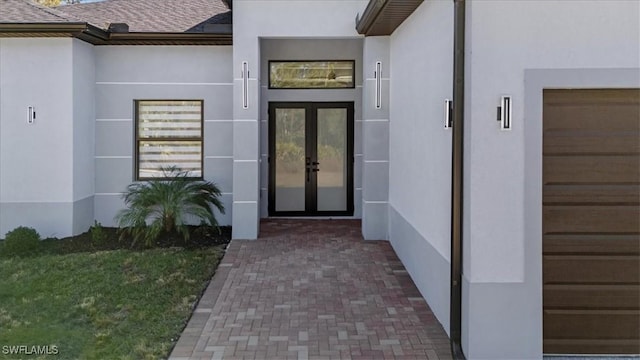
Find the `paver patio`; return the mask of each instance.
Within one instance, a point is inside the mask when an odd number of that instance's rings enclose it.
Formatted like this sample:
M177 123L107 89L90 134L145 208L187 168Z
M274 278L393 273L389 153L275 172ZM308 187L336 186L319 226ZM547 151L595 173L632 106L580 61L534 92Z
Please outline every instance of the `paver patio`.
M262 221L259 240L255 241L232 241L218 269L172 353L170 359L442 359L451 359L448 337L421 296L388 242L363 240L360 234L360 222L356 220L295 220L279 219Z

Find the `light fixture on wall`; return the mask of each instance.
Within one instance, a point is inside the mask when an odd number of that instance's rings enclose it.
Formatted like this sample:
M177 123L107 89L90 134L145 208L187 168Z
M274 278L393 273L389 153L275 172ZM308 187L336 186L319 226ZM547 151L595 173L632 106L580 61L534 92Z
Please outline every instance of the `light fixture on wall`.
M248 109L249 105L248 100L248 85L249 77L248 62L243 60L242 65L242 103L243 109Z
M377 109L381 109L382 95L381 97L382 83L382 72L381 68L382 64L381 61L376 61L375 68L374 76L375 80L375 108Z
M501 97L500 105L498 108L498 116L497 120L502 124L500 126L501 130L512 130L512 98L509 94Z
M28 109L28 116L27 118L28 124L34 124L36 119L36 114L35 107L33 106L29 106Z
M450 99L445 99L444 106L444 129L448 129L452 128L452 124L453 120L452 118L453 106L453 101Z

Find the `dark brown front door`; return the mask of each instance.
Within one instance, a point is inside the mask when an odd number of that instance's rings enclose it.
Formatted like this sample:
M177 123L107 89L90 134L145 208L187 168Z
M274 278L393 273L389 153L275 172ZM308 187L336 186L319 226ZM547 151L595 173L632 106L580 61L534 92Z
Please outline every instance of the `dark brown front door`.
M353 146L354 108L352 102L314 103L270 103L269 108L269 216L292 216L353 215Z
M640 89L618 90L603 90L544 90L543 137L543 302L544 354L640 354L640 112Z

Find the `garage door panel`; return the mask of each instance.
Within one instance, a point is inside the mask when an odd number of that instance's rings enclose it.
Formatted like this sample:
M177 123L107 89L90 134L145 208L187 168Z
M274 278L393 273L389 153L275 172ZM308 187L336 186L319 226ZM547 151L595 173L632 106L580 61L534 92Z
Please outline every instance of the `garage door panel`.
M544 310L544 331L558 334L557 339L637 339L640 335L640 311L634 310Z
M562 206L550 205L543 208L543 220L545 224L544 234L557 233L617 233L638 234L640 231L640 209L637 205L619 206Z
M576 349L579 349L581 354L636 354L640 353L640 346L637 339L589 339L585 340L581 339L552 339L544 338L543 352L546 354L573 354L577 353Z
M556 354L640 354L640 89L544 90L543 97L543 318L543 353Z
M584 285L568 284L553 284L551 285L544 285L543 300L545 309L615 309L638 310L638 294L640 291L640 285L635 284L619 285L598 285L588 284Z
M543 205L550 205L575 204L582 204L586 205L595 204L605 204L609 205L620 204L627 204L638 205L640 198L640 185L599 185L583 184L581 185L545 185L543 189Z
M546 255L607 255L619 254L640 255L640 235L616 234L550 234L543 237L543 253Z
M614 130L631 131L640 131L640 124L637 120L640 116L640 89L608 89L604 91L599 89L591 90L576 90L572 91L562 90L544 90L543 130L572 130L577 132L584 131L610 131Z
M548 255L543 257L543 284L636 284L640 283L640 258L636 255L599 255L595 256L573 255Z
M598 104L577 104L557 105L545 106L544 113L545 123L542 131L580 129L580 131L636 131L640 130L640 124L634 120L640 116L640 112L638 109L638 104L616 104L614 109L611 104L602 103Z
M543 180L544 184L549 184L558 183L562 184L601 183L613 183L636 184L640 183L640 170L638 164L640 164L640 157L631 155L633 156L545 156L543 168Z
M640 143L638 140L640 132L618 132L604 131L597 133L582 131L547 131L544 135L544 155L583 154L615 155L624 153L631 154L640 154Z
M624 105L636 105L640 104L640 89L573 89L569 90L565 89L544 89L544 100L545 106L551 106L558 105L562 106L569 105L588 105L599 104L611 106Z

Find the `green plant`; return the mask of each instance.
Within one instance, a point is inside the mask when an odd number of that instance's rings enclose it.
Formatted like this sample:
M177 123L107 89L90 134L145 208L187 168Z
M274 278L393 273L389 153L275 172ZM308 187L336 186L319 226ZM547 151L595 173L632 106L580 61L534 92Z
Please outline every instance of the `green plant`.
M92 245L94 245L94 247L98 246L98 247L106 243L108 239L108 236L101 223L96 220L94 220L94 225L90 227L89 231L90 233Z
M10 256L17 256L21 257L33 255L39 253L40 241L40 236L37 231L32 228L26 227L19 227L7 233L2 248L3 253Z
M212 182L189 178L188 173L174 167L163 169L164 177L169 180L150 180L129 185L123 197L127 208L122 210L117 214L115 219L121 230L121 240L125 236L131 236L134 243L142 239L148 247L162 234L176 232L182 235L186 242L189 238L188 219L197 219L206 225L217 228L218 224L213 211L214 207L224 214L224 207L219 198L221 193L218 187Z

